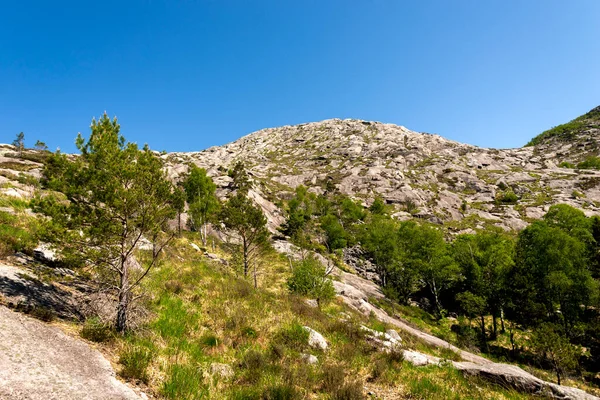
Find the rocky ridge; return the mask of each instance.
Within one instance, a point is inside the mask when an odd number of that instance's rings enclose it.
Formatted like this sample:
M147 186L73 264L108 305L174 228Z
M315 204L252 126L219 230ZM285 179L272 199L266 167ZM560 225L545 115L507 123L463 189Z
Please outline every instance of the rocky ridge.
M600 212L600 172L592 170L576 170L559 166L565 159L569 143L561 142L559 147L551 144L513 149L486 149L445 139L438 135L415 132L401 126L368 121L332 119L318 122L260 130L224 146L212 147L200 152L162 154L173 179L186 172L190 162L205 168L219 186L221 195L225 195L231 181L226 172L236 161L243 161L256 185L251 195L265 211L272 231L284 221L284 214L277 204L291 196L296 187L303 184L319 194L334 185L340 192L361 200L368 206L377 195L396 208L396 218L403 219L417 217L444 224L457 233L493 225L509 230L520 230L533 220L541 217L552 204L565 203L582 209L588 216ZM597 144L596 136L587 131L587 140Z

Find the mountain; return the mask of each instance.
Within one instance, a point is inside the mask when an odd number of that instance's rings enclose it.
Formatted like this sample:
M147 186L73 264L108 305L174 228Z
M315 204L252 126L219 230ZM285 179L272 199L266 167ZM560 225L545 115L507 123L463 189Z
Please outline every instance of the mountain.
M173 178L187 171L187 163L193 163L206 169L225 194L230 183L227 171L237 161L243 161L256 184L253 196L266 212L272 231L285 219L280 203L290 197L297 186L304 185L318 194L331 186L369 205L377 195L395 207L397 219L417 217L444 224L452 231L461 232L493 225L509 230L519 230L535 219L540 218L552 204L565 203L582 209L589 215L600 212L600 172L592 169L573 169L565 165L565 161L573 161L576 154L597 154L596 125L600 107L574 121L577 129L553 135L545 133L533 139L534 145L513 149L488 149L451 141L437 135L415 132L401 126L367 121L334 119L311 123L259 130L227 145L210 148L201 152L171 153L163 155Z

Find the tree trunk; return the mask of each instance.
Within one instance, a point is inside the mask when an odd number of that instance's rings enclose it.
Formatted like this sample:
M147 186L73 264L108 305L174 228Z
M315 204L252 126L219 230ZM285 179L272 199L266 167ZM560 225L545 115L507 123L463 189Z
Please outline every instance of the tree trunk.
M443 316L442 315L441 312L442 308L440 303L439 301L439 297L437 287L434 279L432 282L431 289L434 299L436 310L439 317Z
M202 225L200 229L202 242L204 247L206 247L207 243L207 225L206 223L202 224Z
M504 315L504 313L503 308L500 308L500 313L501 329L501 333L505 333Z
M254 288L257 289L257 270L256 261L253 266L253 272Z
M181 236L182 229L181 226L181 212L178 212L178 235Z
M248 246L245 236L243 239L243 261L244 277L247 277L249 268L248 251Z
M120 281L118 299L117 311L116 330L121 333L125 332L127 328L127 312L129 304L129 292L128 288L129 284L129 274L128 267L126 263L126 259L122 259L121 264L122 273L120 275Z
M483 348L483 350L487 352L487 339L486 335L485 322L484 315L481 315L480 317L481 333L481 337Z

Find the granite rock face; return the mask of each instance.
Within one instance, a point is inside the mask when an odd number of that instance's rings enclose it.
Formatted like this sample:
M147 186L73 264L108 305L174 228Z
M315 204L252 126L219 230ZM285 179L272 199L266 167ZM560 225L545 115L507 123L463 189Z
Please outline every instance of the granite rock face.
M456 233L493 225L509 230L520 230L533 220L543 215L552 204L565 203L583 209L586 214L592 215L600 212L600 172L593 170L580 170L560 167L561 162L575 162L576 152L570 150L574 144L554 141L537 146L512 149L488 149L452 141L437 135L415 132L401 126L368 121L331 119L319 122L265 129L246 136L232 143L198 152L162 154L168 166L169 175L174 179L187 171L186 164L190 162L207 169L217 184L219 196L225 197L230 189L231 180L226 172L239 160L244 162L254 183L251 196L263 209L269 221L269 227L273 232L284 220L284 212L274 204L292 197L296 187L302 185L319 194L332 185L341 192L359 200L368 207L377 195L396 208L396 218L403 219L417 217L439 223L447 223ZM592 131L581 133L587 155L600 147Z

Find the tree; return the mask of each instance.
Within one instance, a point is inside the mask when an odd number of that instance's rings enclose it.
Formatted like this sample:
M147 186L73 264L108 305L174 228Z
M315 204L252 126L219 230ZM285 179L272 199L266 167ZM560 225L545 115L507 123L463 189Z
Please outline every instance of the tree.
M261 250L265 246L268 236L268 232L266 226L266 219L261 209L255 206L251 200L246 197L244 193L238 192L226 202L221 211L220 218L225 227L235 233L241 241L243 269L244 277L247 277Z
M181 214L184 212L185 208L186 194L184 190L180 187L176 187L173 194L173 206L177 212L178 234L181 235L182 228L181 225Z
M162 161L146 146L141 150L133 143L126 143L116 119L110 120L106 113L97 121L92 121L90 138L86 141L80 134L75 142L82 155L72 159L58 153L52 155L43 170L43 184L49 189L62 193L62 196L47 196L36 201L36 209L51 217L48 228L48 236L61 247L65 257L77 260L82 264L92 267L102 289L117 297L116 330L123 333L128 327L128 311L133 300L134 290L157 262L162 249L169 243L174 235L162 233L167 221L176 215L173 205L173 185L167 180ZM155 248L142 271L133 269L132 257L137 245L143 237L153 239Z
M561 378L570 370L574 369L578 364L579 355L581 355L581 349L577 346L571 344L566 336L560 332L554 325L547 323L543 323L534 330L530 343L533 351L542 359L550 363L552 370L556 373L558 386L561 384Z
M12 143L12 145L16 147L18 152L19 152L19 157L21 157L24 149L24 134L23 132L19 132L21 133L17 134L16 138Z
M242 193L247 194L252 187L252 184L249 178L243 162L239 160L234 166L227 174L232 178L232 189Z
M209 221L216 213L218 209L219 203L215 193L216 187L210 176L208 176L205 169L192 165L190 173L183 183L189 205L190 221L192 229L201 232L202 243L206 247L207 235L207 226Z
M43 151L44 150L48 150L48 146L43 142L39 140L37 140L34 146L35 148L35 149Z
M401 223L398 233L402 264L406 268L418 272L422 286L426 287L431 294L437 314L441 315L443 309L440 298L443 292L448 289L460 279L460 271L458 266L455 262L444 239L442 231L430 225L419 225L413 221L406 221Z
M464 278L462 285L464 289L483 299L484 303L480 316L482 321L488 311L492 313L493 319L493 329L494 337L497 333L497 318L500 317L502 322L503 308L506 302L505 290L505 281L506 275L514 263L514 242L509 236L499 232L484 232L472 235L461 235L456 238L452 246L453 256L459 267ZM482 323L482 334L485 342L485 324Z
M586 306L591 304L598 292L598 283L593 279L589 270L589 247L578 238L579 234L573 236L556 226L550 226L546 221L536 221L520 232L517 242L515 264L508 273L507 286L513 317L520 323L526 326L531 326L546 321L561 323L567 336L571 335L572 328L582 319Z
M315 298L319 307L323 304L331 300L335 297L335 291L330 276L334 268L323 266L320 261L313 256L309 256L298 262L293 265L292 275L287 281L288 288L291 292Z
M366 224L361 240L362 247L369 253L376 266L378 274L381 280L382 286L387 286L389 273L398 266L400 253L398 244L397 231L397 224L391 219L377 215Z
M369 211L373 214L378 215L382 215L386 213L386 206L384 200L379 196L377 196L369 208Z

